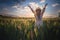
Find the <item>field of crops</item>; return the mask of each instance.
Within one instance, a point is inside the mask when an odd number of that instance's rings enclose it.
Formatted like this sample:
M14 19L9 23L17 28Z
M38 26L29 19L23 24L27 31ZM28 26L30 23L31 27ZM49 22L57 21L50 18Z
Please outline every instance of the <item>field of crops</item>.
M30 18L20 18L22 19L18 18L17 19L15 18L1 18L0 16L0 40L60 40L60 20L58 19L56 20L55 18L54 20L52 19L53 20L49 19L43 20L43 28L42 26L38 32L38 29L36 28L34 28L34 19L32 18L28 19Z

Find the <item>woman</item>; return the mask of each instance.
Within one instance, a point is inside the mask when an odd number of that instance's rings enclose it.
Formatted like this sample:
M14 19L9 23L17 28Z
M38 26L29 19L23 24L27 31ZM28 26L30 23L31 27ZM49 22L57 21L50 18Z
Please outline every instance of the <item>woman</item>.
M42 32L43 28L42 28L42 30L39 28L43 26L43 21L42 21L42 18L45 11L47 4L45 4L44 8L42 10L39 7L38 8L37 7L35 11L31 8L31 6L28 6L31 10L32 11L35 17L35 27L37 27L38 28L38 32L40 33L38 34L39 36L37 40L43 40L45 38L43 37L43 32ZM32 34L35 34L31 31L31 36ZM33 37L30 38L33 40ZM40 35L39 34L40 34Z
M43 27L43 23L42 18L46 8L47 4L45 4L44 8L41 10L38 6L38 9L37 7L35 11L30 7L32 6L28 6L31 10L33 13L35 17L35 26L38 27L38 30L42 25Z

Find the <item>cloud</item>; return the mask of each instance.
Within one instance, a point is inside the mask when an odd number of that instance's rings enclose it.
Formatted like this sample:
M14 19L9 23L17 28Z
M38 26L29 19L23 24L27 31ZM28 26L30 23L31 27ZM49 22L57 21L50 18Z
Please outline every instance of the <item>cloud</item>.
M30 2L29 4L34 10L38 7L40 7L42 10L43 7L37 3L33 2Z
M17 5L12 6L12 8L15 8L15 12L14 10L13 15L21 17L32 17L33 15L32 11L30 10L28 6L22 7L24 6L20 6L19 4Z
M16 8L20 8L24 7L19 4L15 4L17 5L13 5L12 8L18 9Z
M40 3L43 3L47 0L40 0Z
M29 3L29 4L34 10L38 7L39 7L38 3L32 2Z
M10 12L11 13L9 9L7 8L3 8L1 12L0 11L0 15L4 15L2 16L6 15L4 16L10 16Z
M13 6L14 5L18 4L22 5L24 1L25 3L25 0L24 0L0 0L0 8L9 7Z
M55 7L59 5L58 3L54 3L56 4L52 4L52 7Z
M38 7L39 6L38 3L32 2L28 3L32 6Z
M13 16L26 17L34 17L34 14L33 13L28 6L24 6L23 8L23 6L19 4L14 4L16 5L11 6L9 10L9 8L4 8L3 10L5 11L2 11L3 15ZM38 7L41 6L37 4L39 3L31 2L29 4L34 10ZM10 11L11 9L12 11ZM14 9L15 10L13 10L13 9Z
M35 15L33 13L28 6L26 6L24 7L18 4L11 7L16 9L17 10L13 12L14 14L15 15L22 17L20 16L25 17L33 17ZM37 4L39 3L31 2L29 4L32 8L34 10L38 7L42 8L43 7L39 7L41 6Z

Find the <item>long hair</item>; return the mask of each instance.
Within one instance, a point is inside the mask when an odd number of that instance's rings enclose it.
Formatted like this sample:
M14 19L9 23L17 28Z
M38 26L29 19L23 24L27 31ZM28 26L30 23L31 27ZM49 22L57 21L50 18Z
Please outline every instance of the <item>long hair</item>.
M39 18L41 14L41 10L38 6L38 8L36 8L35 12L36 10L36 14L38 17Z

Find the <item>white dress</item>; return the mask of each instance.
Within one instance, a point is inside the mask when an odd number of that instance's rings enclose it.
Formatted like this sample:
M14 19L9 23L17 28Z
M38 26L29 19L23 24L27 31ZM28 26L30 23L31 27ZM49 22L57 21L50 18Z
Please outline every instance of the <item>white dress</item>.
M39 28L43 26L42 15L39 16L39 19L37 15L35 15L35 27L38 27Z

